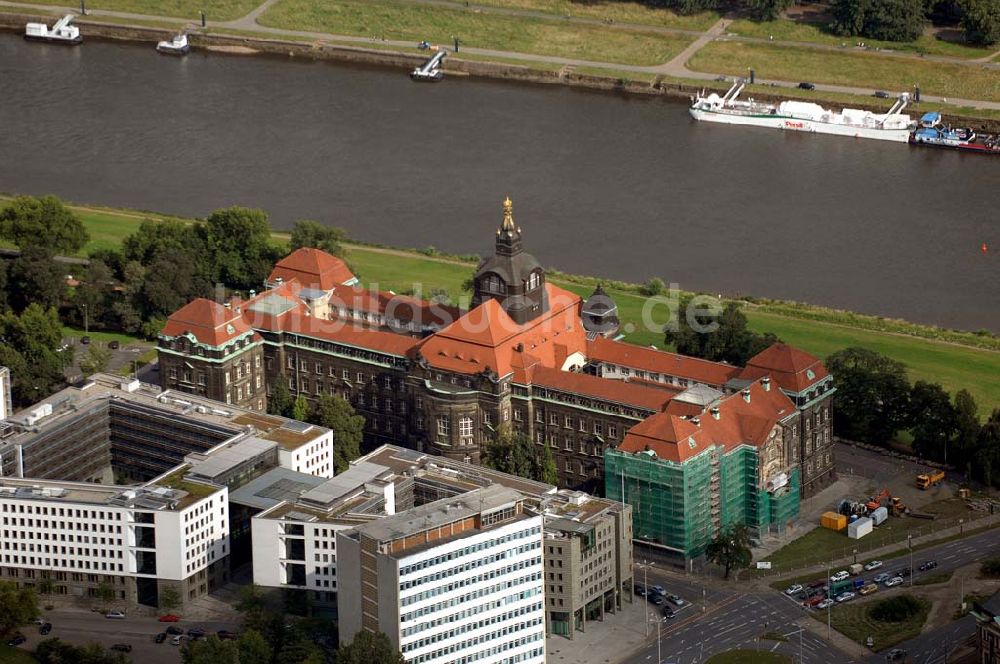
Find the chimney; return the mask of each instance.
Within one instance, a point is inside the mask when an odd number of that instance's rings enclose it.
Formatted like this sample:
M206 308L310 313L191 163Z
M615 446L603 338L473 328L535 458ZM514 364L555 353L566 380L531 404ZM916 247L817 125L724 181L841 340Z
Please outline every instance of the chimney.
M742 394L743 398L746 403L750 403L751 399L751 392L749 388L746 388L742 390Z
M696 417L692 417L690 421L696 426L700 426L700 418Z
M717 406L713 406L710 410L711 415L715 420L719 420L720 418L720 410Z
M252 299L256 296L256 292L257 293L255 289L251 289L249 292L249 298Z
M770 391L771 387L771 381L770 377L766 376L761 379L761 383L765 391Z
M228 301L224 303L224 307L227 309L231 309L231 302Z
M283 282L283 277L279 276L278 276L275 281L276 281L276 284L280 286Z

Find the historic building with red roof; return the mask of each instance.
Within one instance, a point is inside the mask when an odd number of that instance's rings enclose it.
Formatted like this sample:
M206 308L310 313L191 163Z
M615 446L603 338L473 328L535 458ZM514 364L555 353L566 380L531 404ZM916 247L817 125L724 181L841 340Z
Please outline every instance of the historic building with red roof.
M495 237L494 254L480 263L473 276L472 307L466 310L361 286L342 260L315 249L298 249L276 265L262 291L223 305L195 302L171 316L159 340L160 355L191 380L170 382L168 386L234 402L241 397L234 367L201 353L209 351L176 341L186 334L210 338L222 321L261 353L265 390L252 381L252 406L266 409L266 393L280 381L293 395L313 400L327 394L346 398L365 419L368 444L393 443L479 464L483 448L503 429L521 432L539 446L551 446L562 486L594 491L604 485L605 452L662 421L682 422L770 372L795 415L798 399L785 388L801 388L799 373L816 377L805 396L827 377L819 362L804 353L764 352L744 369L615 341L618 322L616 305L602 290L587 300L547 281L544 268L523 248L523 236L508 198ZM829 431L829 390L811 401L825 409L820 425ZM200 374L226 374L231 376L201 386ZM789 431L788 444L798 439Z

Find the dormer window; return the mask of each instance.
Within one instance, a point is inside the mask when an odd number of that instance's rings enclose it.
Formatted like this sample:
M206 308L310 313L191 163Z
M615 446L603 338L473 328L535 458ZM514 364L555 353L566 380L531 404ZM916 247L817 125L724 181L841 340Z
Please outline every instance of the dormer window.
M488 292L495 293L503 293L504 289L504 282L497 274L489 274L486 279L485 287Z
M540 277L538 272L532 272L529 276L527 282L527 290L530 291L535 290L540 284Z

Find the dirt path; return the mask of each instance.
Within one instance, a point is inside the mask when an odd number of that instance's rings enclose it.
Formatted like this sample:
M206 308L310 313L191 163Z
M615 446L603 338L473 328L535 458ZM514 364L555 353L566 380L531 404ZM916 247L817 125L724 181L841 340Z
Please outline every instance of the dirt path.
M924 632L950 623L954 618L954 614L959 608L962 596L970 594L978 594L989 596L1000 590L1000 580L982 579L978 578L980 567L979 562L957 569L948 582L926 586L915 587L915 594L934 603L924 626Z

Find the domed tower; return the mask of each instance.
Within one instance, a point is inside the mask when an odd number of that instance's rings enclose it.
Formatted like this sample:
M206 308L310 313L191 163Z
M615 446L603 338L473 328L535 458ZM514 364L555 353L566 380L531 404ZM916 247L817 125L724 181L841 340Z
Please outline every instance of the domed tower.
M507 197L503 204L504 212L503 220L496 232L495 252L494 256L481 262L473 278L474 283L472 305L477 306L489 299L496 299L508 315L518 324L524 324L548 310L548 301L545 285L545 272L537 260L530 254L523 251L521 229L514 223L511 200Z
M614 338L618 334L620 325L617 306L613 299L603 290L599 283L595 290L584 303L581 312L583 326L587 333L588 338L594 338L598 336L606 338Z

